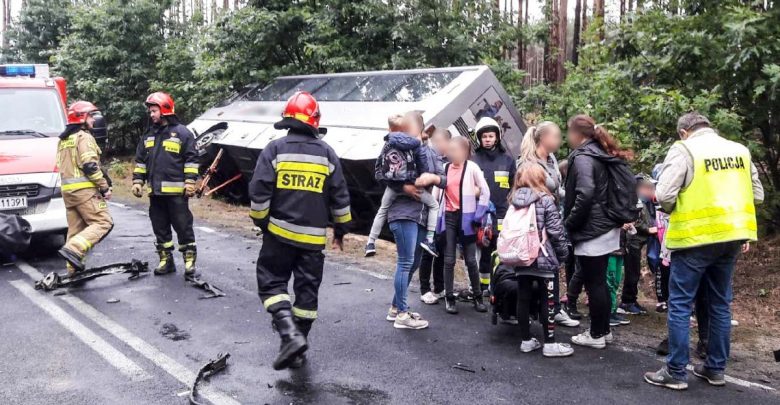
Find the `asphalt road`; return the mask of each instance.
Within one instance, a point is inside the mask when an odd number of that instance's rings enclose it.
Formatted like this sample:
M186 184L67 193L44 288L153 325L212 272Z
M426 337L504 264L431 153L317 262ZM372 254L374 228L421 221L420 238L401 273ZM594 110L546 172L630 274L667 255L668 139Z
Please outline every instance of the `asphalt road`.
M96 279L61 296L32 289L33 278L53 270L65 271L50 245L38 244L26 261L0 269L0 404L185 404L189 385L200 366L221 352L230 352L229 368L200 389L213 404L423 404L477 403L492 404L584 403L613 404L669 403L680 404L726 403L780 404L778 393L730 382L725 388L710 387L692 376L688 392L675 392L647 385L642 380L642 372L659 368L663 364L646 349L621 346L619 333L615 344L602 351L575 347L574 357L548 360L539 353L521 354L516 327L490 325L488 314L479 314L462 304L460 316L446 315L443 306L423 306L416 291L409 294L413 307L431 321L430 329L419 331L397 331L383 318L392 296L392 282L368 270L329 257L321 290L319 317L310 337L309 366L301 371L274 371L270 366L279 344L256 294L254 264L259 248L259 241L201 226L196 229L199 248L199 266L206 279L227 292L226 298L200 299L204 292L185 284L181 270L176 275L157 277L150 275L131 282L119 274ZM116 225L110 236L91 254L90 266L140 259L156 264L151 231L146 214L136 209L111 205ZM574 330L559 330L559 337L566 342ZM473 373L452 368L457 362L466 365Z

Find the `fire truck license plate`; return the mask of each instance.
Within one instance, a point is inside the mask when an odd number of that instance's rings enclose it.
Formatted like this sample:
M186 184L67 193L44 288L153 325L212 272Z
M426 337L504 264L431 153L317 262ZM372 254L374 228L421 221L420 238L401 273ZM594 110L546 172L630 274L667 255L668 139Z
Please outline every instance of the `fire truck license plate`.
M0 210L11 210L22 209L27 208L27 196L17 196L15 197L4 197L0 198Z

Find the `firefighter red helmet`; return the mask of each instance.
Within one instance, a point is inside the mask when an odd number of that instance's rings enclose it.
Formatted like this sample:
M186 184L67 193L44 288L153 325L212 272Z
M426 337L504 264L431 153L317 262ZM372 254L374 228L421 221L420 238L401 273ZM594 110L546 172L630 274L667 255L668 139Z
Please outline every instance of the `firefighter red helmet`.
M95 105L89 102L85 101L76 101L70 105L67 111L67 124L81 124L85 123L88 114L99 110Z
M288 100L282 115L283 118L293 118L317 129L319 128L320 112L318 103L314 97L308 92L299 91L292 95Z
M162 92L156 92L149 95L144 103L148 106L155 105L159 107L161 115L164 116L175 115L175 106L173 98L169 94Z

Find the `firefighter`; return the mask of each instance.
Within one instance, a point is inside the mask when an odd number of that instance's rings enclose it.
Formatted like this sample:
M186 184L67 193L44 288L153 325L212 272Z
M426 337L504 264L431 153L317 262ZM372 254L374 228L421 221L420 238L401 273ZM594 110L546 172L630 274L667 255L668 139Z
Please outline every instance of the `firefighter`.
M76 101L68 108L66 129L59 137L57 163L61 178L61 191L66 210L68 229L66 244L57 252L65 260L69 276L84 269L84 263L87 253L113 229L113 221L105 201L111 199L111 189L99 165L101 150L97 145L91 131L96 120L102 118L99 110L91 103L84 101Z
M320 113L318 103L308 92L297 92L288 100L280 121L273 126L277 129L288 129L287 135L269 143L258 159L249 188L251 203L250 217L263 231L263 242L257 262L257 276L259 295L266 310L272 314L272 324L281 337L281 347L273 366L276 370L301 367L305 361L304 353L308 348L307 337L317 315L318 303L318 289L322 279L324 256L322 252L326 244L326 228L331 218L334 225L333 249L343 250L343 237L351 220L351 214L348 189L338 158L332 148L319 138L325 130L319 128ZM295 302L291 302L287 287L292 274L295 278L293 286Z
M142 197L145 183L150 197L149 215L156 240L156 247L160 261L154 272L155 276L176 272L172 254L174 248L171 227L176 231L180 250L183 254L186 279L196 277L196 262L197 254L193 224L193 217L188 205L188 199L195 195L195 186L198 175L198 158L193 134L177 120L174 101L170 95L162 92L157 92L148 96L145 102L148 109L151 124L139 143L136 151L132 193L138 198Z
M510 192L511 185L516 173L516 167L514 159L506 152L501 140L501 127L493 118L483 117L478 122L475 129L477 141L480 143L471 159L479 165L490 189L490 199L496 210L495 214L497 219L496 230L500 232L502 228L502 223L509 206L507 198ZM491 253L496 250L497 234L489 240L489 246L481 246L479 263L480 281L483 295L487 295L491 272Z

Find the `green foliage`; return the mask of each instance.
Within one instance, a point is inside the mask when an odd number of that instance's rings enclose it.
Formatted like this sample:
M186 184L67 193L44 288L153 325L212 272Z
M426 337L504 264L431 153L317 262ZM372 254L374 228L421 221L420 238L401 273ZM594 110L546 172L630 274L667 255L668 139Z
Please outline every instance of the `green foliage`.
M60 42L61 38L68 34L70 21L68 11L72 0L27 0L25 6L21 11L18 20L12 25L7 33L11 43L10 49L4 50L3 54L8 61L21 62L49 63Z
M663 159L670 143L677 139L676 120L684 112L696 110L708 115L716 128L725 136L749 146L768 195L761 214L763 230L771 232L780 228L780 164L780 101L777 96L780 82L780 28L780 9L776 6L766 11L735 1L718 2L718 8L707 2L691 2L681 4L691 14L671 16L662 8L651 9L623 23L608 27L608 40L601 42L592 39L581 51L580 66L568 68L569 74L565 82L557 86L540 86L525 91L522 102L526 109L538 111L543 117L565 125L567 118L578 113L589 114L602 123L626 146L637 151L636 169L646 171Z
M101 2L100 7L90 4L77 4L70 9L71 33L63 38L55 57L55 69L67 79L71 100L81 99L90 100L106 112L110 127L111 141L120 149L133 147L144 127L145 118L143 101L150 91L150 82L157 74L155 63L165 40L163 33L165 4L155 0L138 0L129 2L122 0L109 0Z

